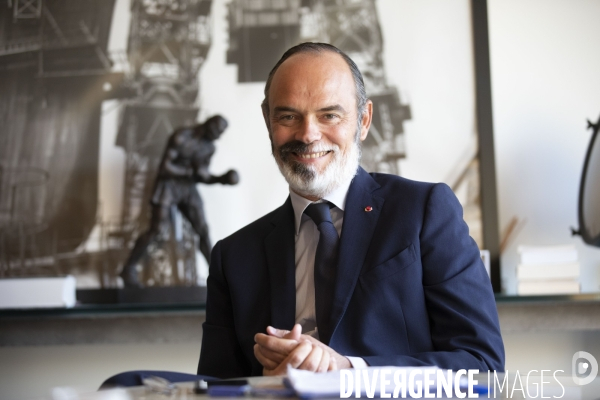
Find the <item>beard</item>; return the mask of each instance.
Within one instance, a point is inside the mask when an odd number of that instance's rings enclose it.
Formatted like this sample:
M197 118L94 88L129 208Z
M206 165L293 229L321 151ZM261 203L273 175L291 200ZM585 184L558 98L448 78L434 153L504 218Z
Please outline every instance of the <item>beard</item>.
M329 145L323 144L307 144L295 140L273 149L273 154L279 169L293 191L307 197L323 198L334 190L350 180L356 175L361 157L361 151L359 135L357 133L355 140L345 154L341 153L339 146L333 144ZM298 154L310 152L322 152L329 151L332 158L328 164L323 167L321 172L317 166L297 162L294 158L294 153Z

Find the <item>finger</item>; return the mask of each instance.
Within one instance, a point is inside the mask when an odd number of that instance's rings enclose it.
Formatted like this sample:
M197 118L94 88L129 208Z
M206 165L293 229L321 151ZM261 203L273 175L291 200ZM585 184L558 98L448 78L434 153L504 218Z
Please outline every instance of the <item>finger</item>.
M313 372L317 371L319 367L323 357L324 350L321 348L313 345L311 351L298 368L298 369L305 370Z
M351 368L352 366L348 359L338 354L335 350L316 339L310 336L302 335L300 340L309 341L313 346L317 346L321 348L331 356L331 358L336 360L336 369L347 368Z
M329 365L328 371L334 371L338 369L337 365L337 361L335 357L331 357Z
M280 364L285 358L287 356L273 351L269 349L256 344L257 347L262 356L267 358L272 361L277 363L277 365Z
M292 351L280 365L278 368L286 369L287 365L297 369L304 361L311 352L313 347L310 343L306 342L302 342Z
M298 341L294 340L278 338L273 336L266 335L261 333L255 334L255 342L261 346L266 348L270 350L287 356L294 348L298 346Z
M268 326L266 330L269 335L281 338L283 338L291 331L286 330L278 329L271 326Z
M266 373L270 376L279 376L287 374L287 368L289 364L292 368L297 368L303 362L306 357L312 350L312 346L309 342L304 342L299 344L295 350L276 368L272 370L267 371L263 371L263 373Z
M312 344L320 347L324 350L325 350L331 353L333 352L333 349L311 336L307 335L301 335L298 341L302 340L307 341L308 341Z
M259 333L255 335L255 342L263 347L267 348L273 351L286 355L298 345L299 341L289 339L285 339Z
M256 358L259 362L264 368L273 370L274 369L279 366L280 363L274 361L266 357L262 354L261 353L259 349L259 345L255 344L254 347L254 354Z
M322 373L328 371L330 363L330 359L332 358L329 353L330 352L324 351L323 350L323 355L321 359L321 361L318 367L316 372Z

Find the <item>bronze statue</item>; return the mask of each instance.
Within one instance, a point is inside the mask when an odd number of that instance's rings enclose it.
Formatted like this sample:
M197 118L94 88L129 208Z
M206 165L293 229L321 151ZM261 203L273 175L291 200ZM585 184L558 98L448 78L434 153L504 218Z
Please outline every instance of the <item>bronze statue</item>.
M214 141L218 139L227 127L227 121L219 115L210 118L203 123L192 127L179 128L170 136L159 167L151 200L151 220L149 229L138 238L120 274L126 287L138 287L142 286L137 276L136 265L146 253L148 246L157 239L162 224L170 220L170 208L175 205L186 219L190 222L192 227L199 237L199 250L210 264L211 245L201 197L195 187L197 183L213 184L217 183L233 185L237 184L239 180L236 170L231 170L220 176L211 175L209 171L209 165L211 158L215 151Z

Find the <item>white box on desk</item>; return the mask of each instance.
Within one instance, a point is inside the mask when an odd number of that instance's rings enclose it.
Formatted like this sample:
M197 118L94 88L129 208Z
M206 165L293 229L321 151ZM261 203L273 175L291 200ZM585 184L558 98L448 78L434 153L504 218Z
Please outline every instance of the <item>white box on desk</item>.
M70 308L75 306L76 300L76 281L73 276L69 275L64 277L28 278L12 278L0 279L0 309L31 308Z

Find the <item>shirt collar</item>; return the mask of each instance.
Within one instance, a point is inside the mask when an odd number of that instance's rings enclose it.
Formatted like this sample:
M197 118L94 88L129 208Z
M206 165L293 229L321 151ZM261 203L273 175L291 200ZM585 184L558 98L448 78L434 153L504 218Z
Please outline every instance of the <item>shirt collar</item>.
M295 233L298 235L304 210L314 202L297 194L290 188L290 195L295 217ZM341 210L344 211L347 195L352 179L351 179L344 183L320 200L313 203L319 202L323 200L331 202L334 205Z

